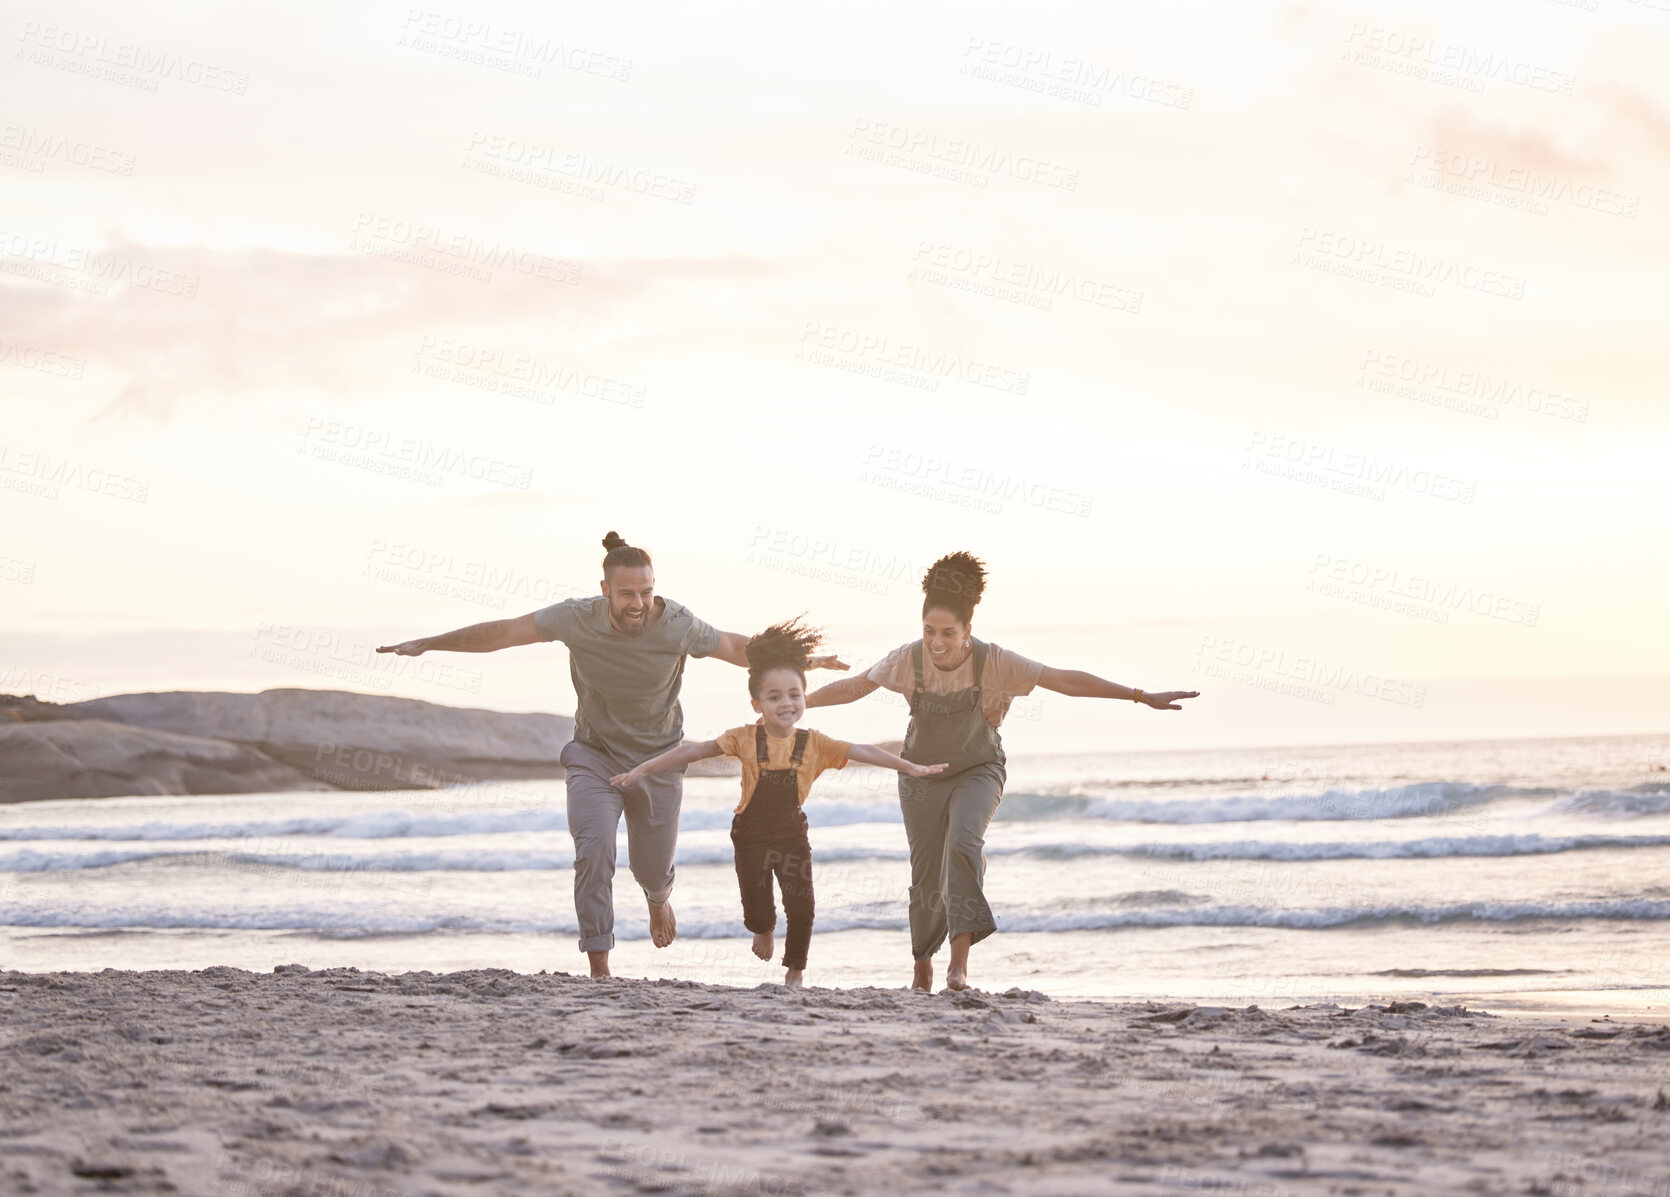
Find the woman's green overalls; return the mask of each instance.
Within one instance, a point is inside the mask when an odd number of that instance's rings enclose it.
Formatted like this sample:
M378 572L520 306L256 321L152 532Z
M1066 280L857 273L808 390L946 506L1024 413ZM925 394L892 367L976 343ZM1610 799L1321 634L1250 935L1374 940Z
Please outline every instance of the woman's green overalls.
M1006 777L1005 760L998 731L987 722L981 700L983 670L989 646L978 639L972 641L973 686L948 694L927 694L923 688L924 649L920 640L911 647L916 682L908 703L912 714L901 756L918 764L948 763L945 773L919 779L900 774L899 791L911 862L909 913L913 955L917 961L930 959L948 937L967 932L975 944L997 928L983 893L985 831L1000 802Z

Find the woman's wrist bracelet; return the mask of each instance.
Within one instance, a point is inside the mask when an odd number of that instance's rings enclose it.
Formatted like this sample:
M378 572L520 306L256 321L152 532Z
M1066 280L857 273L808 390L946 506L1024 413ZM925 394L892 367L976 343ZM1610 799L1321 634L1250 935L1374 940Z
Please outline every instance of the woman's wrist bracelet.
M1141 702L1144 692L1139 688L1135 688L1132 692L1131 700L1134 702Z

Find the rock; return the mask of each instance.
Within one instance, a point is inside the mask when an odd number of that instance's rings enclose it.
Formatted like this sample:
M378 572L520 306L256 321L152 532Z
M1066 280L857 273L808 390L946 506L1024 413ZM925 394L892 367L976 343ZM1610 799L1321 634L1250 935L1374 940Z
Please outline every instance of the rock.
M1231 1016L1231 1011L1224 1007L1198 1007L1190 1011L1180 1020L1180 1025L1195 1025L1217 1021Z
M562 776L559 754L572 735L572 718L542 713L511 713L445 706L420 700L328 690L286 688L251 694L188 691L116 695L63 707L79 716L244 743L337 789L429 788L477 779Z
M60 719L65 717L63 704L41 701L33 695L20 696L0 694L0 722L30 722Z
M204 793L226 793L289 790L327 790L332 788L250 747L199 736L128 726L103 720L83 719L0 724L0 801Z
M398 1142L379 1145L374 1144L355 1148L340 1148L328 1155L328 1159L355 1167L382 1170L396 1169L408 1166L417 1162L415 1157Z
M109 1162L93 1162L78 1160L70 1165L70 1170L75 1176L86 1179L109 1180L123 1179L134 1175L134 1169L128 1166Z
M259 693L177 692L124 694L69 704L42 703L30 696L0 695L0 802L111 796L433 788L490 779L560 777L560 752L571 737L573 722L566 716L450 707L418 700L326 690L276 689Z
M1180 1023L1194 1013L1195 1008L1189 1007L1143 1016L1139 1016L1138 1020L1153 1023Z

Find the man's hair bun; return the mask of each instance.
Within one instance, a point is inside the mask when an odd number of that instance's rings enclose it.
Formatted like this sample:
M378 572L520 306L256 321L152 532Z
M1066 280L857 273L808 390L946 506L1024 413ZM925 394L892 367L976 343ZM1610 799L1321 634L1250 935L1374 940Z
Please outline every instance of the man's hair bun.
M651 558L646 550L630 545L616 532L611 529L601 541L607 551L603 563L605 575L612 569L618 567L636 568L652 566Z

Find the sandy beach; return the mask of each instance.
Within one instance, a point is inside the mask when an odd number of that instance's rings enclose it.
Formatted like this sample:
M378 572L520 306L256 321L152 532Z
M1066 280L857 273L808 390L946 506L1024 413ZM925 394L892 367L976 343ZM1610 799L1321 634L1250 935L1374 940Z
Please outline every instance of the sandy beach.
M1271 1009L1053 1001L1034 991L916 995L898 989L790 990L483 971L387 974L294 966L262 975L224 967L192 972L0 973L0 1190L10 1193L139 1192L286 1194L864 1194L886 1192L1073 1194L1663 1194L1670 1191L1670 1030L1656 1023L1491 1013L1416 1003Z

